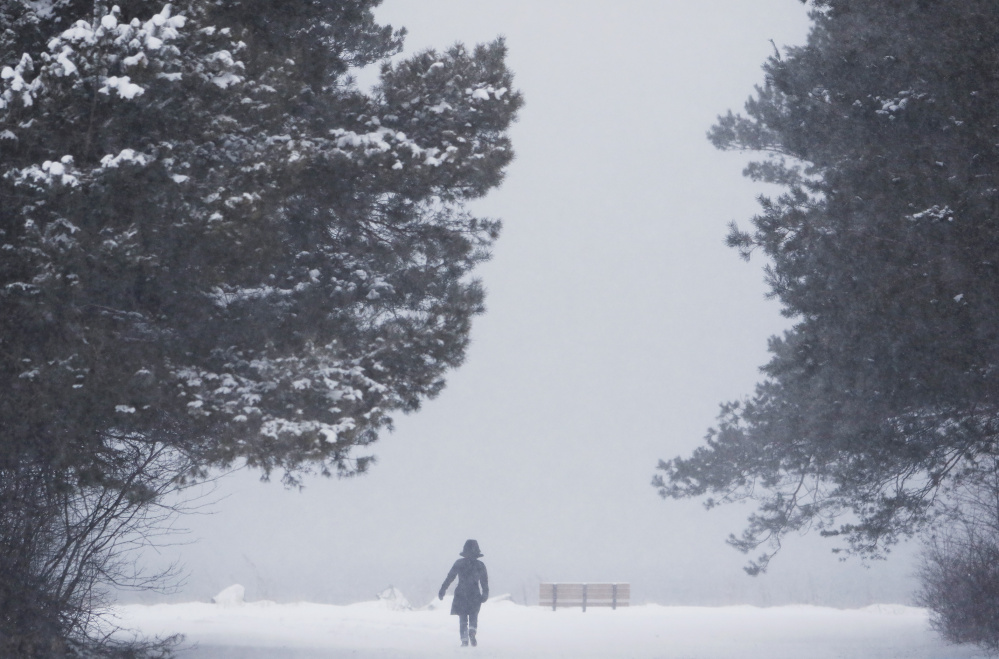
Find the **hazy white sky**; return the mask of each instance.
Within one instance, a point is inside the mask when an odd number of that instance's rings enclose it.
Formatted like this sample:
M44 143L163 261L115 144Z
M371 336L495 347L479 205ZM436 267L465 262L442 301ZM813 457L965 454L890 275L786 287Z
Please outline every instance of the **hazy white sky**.
M503 187L476 206L476 211L505 221L493 260L479 271L488 291L487 313L475 322L467 364L451 375L447 389L373 448L380 461L368 476L347 481L309 480L303 493L259 482L253 473L223 480L215 515L186 520L196 543L178 550L191 575L178 599L206 598L234 582L246 586L248 599L306 599L336 603L363 600L393 583L417 605L431 599L467 537L480 541L494 593L511 592L517 601L536 602L538 581L629 581L635 600L668 603L780 603L790 601L842 604L908 600L912 566L906 556L865 569L857 562L840 563L820 538L792 538L765 576L753 579L740 571L747 558L723 543L728 532L739 531L748 507L705 512L697 502L661 501L649 484L658 459L691 452L714 421L719 403L750 393L766 356L766 338L786 326L775 303L765 301L760 260L747 264L723 244L729 220L748 221L761 188L741 178L744 156L715 152L704 136L718 114L742 107L774 46L803 43L808 26L804 6L794 0L385 0L378 19L408 29L407 51L507 38L509 61L527 101L512 135L517 155Z

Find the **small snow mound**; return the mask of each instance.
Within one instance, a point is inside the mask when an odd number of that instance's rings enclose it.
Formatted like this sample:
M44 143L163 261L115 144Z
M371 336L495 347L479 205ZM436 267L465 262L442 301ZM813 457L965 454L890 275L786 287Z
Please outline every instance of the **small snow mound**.
M386 608L393 610L411 610L412 606L401 591L391 586L377 595L378 601Z
M487 603L492 604L502 602L508 602L513 603L511 594L507 593L491 597L487 600Z
M244 604L245 589L241 584L234 584L224 589L212 598L212 603L225 607L238 606Z

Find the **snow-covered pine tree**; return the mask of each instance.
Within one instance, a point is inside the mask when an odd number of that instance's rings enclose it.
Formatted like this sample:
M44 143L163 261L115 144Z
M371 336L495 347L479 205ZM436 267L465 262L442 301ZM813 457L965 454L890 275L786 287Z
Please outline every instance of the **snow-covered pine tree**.
M263 0L118 3L2 0L0 9L0 192L0 468L7 483L42 469L66 491L121 487L122 446L166 447L195 479L207 469L243 462L294 481L304 469L345 476L364 471L372 458L356 451L374 441L398 411L411 412L442 389L446 371L462 363L472 317L483 310L483 289L470 273L486 257L500 224L468 213L465 203L497 186L512 155L506 131L522 102L506 67L502 40L468 50L461 46L387 63L400 49L404 32L378 25L371 14L377 0L318 0L296 4ZM381 61L383 78L373 91L359 89L351 74Z
M110 429L141 433L201 452L207 464L247 458L267 468L319 464L347 474L364 464L351 461L351 447L372 441L393 410L413 410L443 387L443 373L461 362L471 316L481 311L482 289L468 274L486 256L499 225L467 214L463 203L497 185L512 155L505 131L521 102L503 62L503 44L425 53L385 68L382 85L370 95L355 87L350 70L397 52L401 35L373 24L369 2L305 3L294 13L271 2L170 6L141 14L151 3L71 21L37 52L4 53L0 143L3 162L2 365L7 391L4 414L7 448L46 446L74 452ZM44 415L38 407L50 405L61 413Z
M747 103L745 116L723 116L709 136L719 148L755 150L768 156L746 168L747 176L785 187L778 198L764 198L752 231L733 230L729 243L744 253L760 252L770 259L766 279L794 328L769 344L772 358L753 398L723 406L718 426L692 456L661 463L656 485L666 497L712 495L711 503L749 498L760 503L743 536L730 539L741 550L767 549L750 570L763 569L785 533L812 528L844 541L845 550L876 555L887 545L920 529L945 491L979 468L979 460L992 465L999 437L999 280L997 276L999 145L993 109L999 100L999 5L983 0L957 2L812 0L814 25L806 45L768 59L765 83Z

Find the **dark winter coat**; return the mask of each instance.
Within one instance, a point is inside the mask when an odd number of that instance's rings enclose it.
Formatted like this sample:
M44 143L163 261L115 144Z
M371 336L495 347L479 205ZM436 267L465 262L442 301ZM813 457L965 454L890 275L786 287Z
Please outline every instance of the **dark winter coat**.
M485 565L478 558L464 557L455 562L448 574L440 590L441 597L457 576L458 582L454 592L454 597L451 609L451 615L466 615L477 614L482 603L488 599L488 579Z

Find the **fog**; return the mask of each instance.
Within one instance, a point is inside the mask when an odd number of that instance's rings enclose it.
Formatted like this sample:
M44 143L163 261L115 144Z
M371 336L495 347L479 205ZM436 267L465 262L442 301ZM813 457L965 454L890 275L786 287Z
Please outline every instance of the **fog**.
M746 155L716 152L704 136L717 115L740 106L762 78L760 66L776 45L801 44L808 28L805 8L796 0L501 0L387 0L376 14L381 21L408 28L407 52L506 37L510 65L527 102L512 133L517 156L501 189L475 205L475 211L505 221L493 259L478 272L488 291L487 312L474 323L466 364L450 375L446 390L372 446L378 461L368 476L347 480L307 479L302 492L259 481L259 473L241 472L220 481L212 514L184 518L186 545L163 548L153 563L179 558L187 569L186 583L170 600L206 599L233 582L245 585L248 598L344 603L372 598L391 583L417 605L431 600L466 538L479 540L495 594L509 592L517 602L536 602L540 580L631 582L633 601L668 604L813 603L840 606L909 601L913 587L911 547L869 566L836 558L827 539L792 536L765 575L752 579L741 570L748 558L724 544L728 533L739 532L751 508L740 505L706 512L699 502L662 501L650 484L657 460L688 453L699 445L721 402L749 394L767 357L766 338L787 326L775 302L765 300L761 258L745 263L723 243L729 221L748 222L764 189L741 178ZM162 595L142 594L125 598L162 601Z

